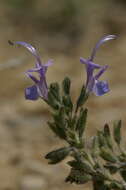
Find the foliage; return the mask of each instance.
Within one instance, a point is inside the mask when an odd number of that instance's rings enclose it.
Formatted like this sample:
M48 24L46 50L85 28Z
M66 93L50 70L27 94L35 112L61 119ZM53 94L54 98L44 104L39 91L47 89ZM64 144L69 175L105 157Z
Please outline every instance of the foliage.
M92 181L94 190L104 190L119 189L121 190L126 189L125 185L126 179L126 153L122 145L121 130L121 121L116 121L113 126L113 132L110 128L108 124L105 124L103 130L98 130L96 135L92 137L87 141L91 143L87 145L85 130L86 126L87 114L87 109L85 106L86 101L78 106L76 110L77 102L74 106L70 97L70 81L67 76L62 83L63 88L61 90L57 83L52 84L49 86L55 86L56 84L58 90L55 91L55 95L51 87L49 92L53 98L47 103L51 106L53 119L52 121L48 122L48 124L51 129L59 138L64 140L67 142L68 146L60 148L56 150L52 151L45 156L46 159L49 159L49 164L56 164L63 160L68 156L69 156L73 159L67 163L70 167L70 172L65 181L70 183L83 184L87 183L88 181ZM69 103L64 103L64 96L67 98ZM121 179L119 180L115 177L118 173ZM83 94L82 100L86 94Z

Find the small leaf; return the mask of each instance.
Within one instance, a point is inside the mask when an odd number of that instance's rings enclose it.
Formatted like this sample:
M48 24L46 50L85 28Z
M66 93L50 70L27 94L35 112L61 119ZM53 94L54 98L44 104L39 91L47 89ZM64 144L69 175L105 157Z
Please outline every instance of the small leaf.
M108 147L106 146L107 142L106 144L106 139L105 139L103 131L98 131L97 133L99 145L99 147Z
M60 102L60 98L59 85L58 83L51 83L50 86L49 90L50 92L56 100Z
M69 118L67 121L69 129L70 127L73 131L76 127L77 117L75 115L73 118Z
M88 93L87 95L85 87L83 84L80 95L77 101L77 105L76 112L77 110L77 109L85 103L88 97Z
M79 162L78 162L75 160L70 160L72 161L68 161L67 164L72 167L78 169L82 168L81 167L81 165L79 168Z
M119 172L119 168L116 164L112 164L108 163L104 166L107 170L108 168L111 174L115 174L118 170Z
M93 157L96 158L97 158L97 157L99 154L99 146L98 137L96 136L94 136L92 143L92 151L91 152Z
M79 137L82 137L83 136L83 132L84 132L86 126L87 114L88 110L86 109L81 108L80 113L76 126L76 131L78 131L79 135Z
M109 126L110 125L106 124L104 126L104 132L105 136L109 136L110 138L110 131Z
M125 182L126 182L126 169L123 170L122 169L120 173Z
M69 95L67 96L63 96L62 99L66 112L69 112L67 113L72 112L73 106L73 104L70 96Z
M106 143L111 150L113 150L113 145L111 137L110 128L109 130L109 125L107 124L105 124L104 129L104 136L106 140Z
M67 125L65 117L66 116L65 113L65 108L63 107L61 107L59 111L57 113L53 114L53 118L56 124L56 126L65 130L66 128L66 123Z
M71 150L71 148L69 147L65 147L58 149L54 151L48 153L45 157L45 158L50 160L49 164L56 164L65 159L69 154Z
M122 183L120 183L117 181L112 180L114 181L110 183L112 184L109 185L109 189L116 190L125 190L125 189Z
M48 98L47 102L53 109L58 110L59 108L59 104L54 97L54 96L49 90L48 94Z
M84 184L91 180L93 178L89 175L84 173L83 171L75 169L72 168L70 173L68 177L67 177L65 181L67 182L79 184Z
M114 135L114 139L117 144L120 145L121 137L121 127L122 123L120 119L119 121L115 122L114 125L114 132L113 130Z
M103 147L101 148L100 149L101 153L100 151L100 156L105 160L110 162L115 163L118 161L117 157L110 151L109 150L109 149Z
M66 134L64 129L59 127L56 127L58 126L54 123L48 122L48 124L50 128L56 135L62 139L66 139Z
M62 83L63 91L65 95L69 95L70 94L70 90L71 82L69 78L67 76L63 81Z
M82 171L87 172L92 173L90 172L94 171L92 166L91 165L87 160L83 160L82 162L78 160L71 160L73 161L69 161L68 164L69 165L74 168L78 170L84 170Z

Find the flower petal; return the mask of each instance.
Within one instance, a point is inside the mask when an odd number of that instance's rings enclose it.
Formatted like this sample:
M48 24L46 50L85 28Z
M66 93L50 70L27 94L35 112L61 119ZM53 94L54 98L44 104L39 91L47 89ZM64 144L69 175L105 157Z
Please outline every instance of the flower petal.
M41 60L39 55L38 54L36 50L31 44L21 41L17 41L13 43L16 44L21 45L28 49L37 60L39 64L41 64Z
M47 67L52 65L53 64L53 60L49 60L46 64L42 65Z
M89 65L94 69L98 69L102 67L101 66L97 64L96 64L88 59L83 59L85 58L80 57L80 61L82 64Z
M35 78L37 77L35 77L30 73L28 72L24 73L36 83L40 82L38 81L39 80Z
M43 64L40 65L39 63L39 66L36 62L36 67L32 69L30 69L26 72L37 72L41 75L39 76L43 75L41 76L45 75L45 74L49 65L50 67L53 63L52 60L49 60L47 63L42 65Z
M41 68L42 69L43 68L39 66L39 67L27 70L27 72L39 72Z
M106 70L108 67L106 64L105 66L103 66L100 70L95 76L94 78L97 80Z
M93 50L91 55L90 59L92 62L94 58L99 47L105 42L109 40L115 39L118 37L115 35L108 35L104 37L99 40L95 46Z
M37 85L37 88L39 96L44 98L45 99L49 98L48 97L48 89L45 77L42 78L41 76L40 80Z
M36 85L32 85L34 86L31 86L25 89L25 98L29 100L37 100L39 96L38 93Z
M93 88L93 92L94 92L96 96L101 96L108 92L109 92L109 87L107 82L105 81L97 81L96 79L95 84Z

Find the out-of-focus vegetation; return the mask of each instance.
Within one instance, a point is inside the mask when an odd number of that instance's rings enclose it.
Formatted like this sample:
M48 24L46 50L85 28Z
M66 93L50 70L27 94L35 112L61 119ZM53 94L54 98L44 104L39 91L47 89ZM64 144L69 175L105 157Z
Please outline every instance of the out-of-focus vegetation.
M104 28L102 33L115 33L119 34L125 31L126 17L125 19L126 1L124 0L105 0L107 1L99 0L67 0L25 0L7 0L2 2L6 8L6 14L11 23L16 26L24 27L25 32L25 27L29 27L29 31L31 30L39 34L47 36L53 39L59 39L61 40L59 44L62 48L62 44L65 44L64 41L67 41L66 45L67 46L63 45L63 49L74 46L72 45L76 43L76 45L80 42L83 37L88 33L93 34L90 32L94 30L94 34L97 30L101 31L101 26ZM56 46L55 40L54 41L54 46ZM56 50L61 49L57 47ZM49 43L47 46L50 47Z
M84 27L83 26L86 21L85 11L85 5L84 1L80 0L78 0L78 2L74 0L60 0L62 1L56 0L51 1L49 0L26 0L28 1L22 0L8 0L4 3L6 3L7 9L7 13L9 16L9 18L14 25L27 25L32 26L32 30L36 31L39 33L43 33L50 36L55 37L53 36L60 35L62 39L62 37L68 38L70 42L73 41L78 41L82 36L84 31ZM81 21L82 17L85 18Z

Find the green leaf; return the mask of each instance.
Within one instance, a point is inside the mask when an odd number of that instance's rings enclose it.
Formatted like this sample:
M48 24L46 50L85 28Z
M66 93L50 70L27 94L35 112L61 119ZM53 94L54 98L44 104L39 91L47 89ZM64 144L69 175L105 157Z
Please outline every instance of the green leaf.
M106 144L107 146L106 140L104 136L104 132L102 131L98 131L97 133L99 145L99 147L107 147Z
M80 95L77 101L77 106L76 111L77 111L79 107L83 105L86 101L88 97L88 93L87 95L85 87L83 84Z
M114 139L117 144L120 145L121 137L121 127L122 123L121 120L118 121L114 123L114 128L113 132L114 136Z
M126 182L126 169L123 170L122 169L120 173L125 182Z
M113 143L111 137L110 128L109 130L109 125L107 124L105 124L104 129L104 136L106 140L106 143L111 150L113 150Z
M86 126L87 116L87 114L88 110L86 109L81 108L80 113L76 126L76 131L78 131L79 135L79 137L82 137Z
M60 91L59 84L57 83L51 83L50 86L49 90L50 92L56 100L60 102Z
M111 190L108 185L110 184L105 184L105 180L103 179L96 179L98 178L95 179L94 177L93 182L93 189L96 190Z
M53 109L58 110L59 108L59 104L56 99L55 99L53 94L49 91L48 94L48 98L47 102Z
M101 148L100 149L100 156L105 160L110 162L115 163L118 161L117 157L108 149L103 147Z
M53 118L57 126L59 126L61 128L65 129L66 125L66 122L65 115L66 117L65 112L65 108L63 107L61 107L59 111L57 113L53 114Z
M92 144L92 148L91 153L94 158L98 158L97 157L99 154L99 145L98 138L99 137L95 136L93 138Z
M70 94L70 90L71 82L69 78L67 76L63 81L62 83L63 91L65 95L69 95Z
M74 118L69 118L67 121L69 129L70 128L73 130L76 128L77 116L72 117Z
M57 135L58 133L58 136L64 139L66 139L67 125L68 125L65 116L66 118L65 112L65 108L64 107L60 107L60 109L56 112L53 114L52 114L54 122L53 121L53 125L55 125L55 126L54 128L51 124L50 127L54 132L55 130Z
M53 122L54 123L48 122L48 124L50 128L56 135L62 139L66 139L66 134L64 129L60 127L56 127L58 126Z
M77 160L71 160L73 161L69 161L68 164L69 165L74 168L78 170L83 170L83 172L87 172L92 173L93 170L94 172L93 168L90 163L86 160L81 161Z
M65 147L58 149L54 151L48 153L45 157L45 158L50 160L49 164L56 164L65 159L69 154L71 150L71 148L69 147Z
M63 96L62 99L66 112L67 113L72 112L73 106L73 104L70 96L68 94L67 96Z
M115 164L107 163L104 167L109 170L111 174L114 174L119 171L119 169L118 165Z
M92 179L91 175L85 174L83 171L75 169L72 168L70 173L68 177L67 177L65 181L67 182L79 184L85 184L86 183Z
M117 182L119 181L114 181L113 179L113 181L109 186L110 189L115 190L124 190L125 189L122 183Z
M106 137L110 137L110 131L109 126L110 125L106 124L104 126L104 134Z

